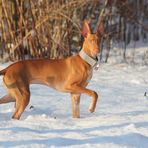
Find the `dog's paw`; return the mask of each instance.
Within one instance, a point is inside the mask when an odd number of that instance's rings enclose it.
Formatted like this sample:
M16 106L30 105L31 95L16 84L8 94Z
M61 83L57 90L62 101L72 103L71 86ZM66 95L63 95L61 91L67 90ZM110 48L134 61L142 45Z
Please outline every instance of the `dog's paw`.
M93 113L95 110L96 109L90 108L87 110L91 113Z
M91 102L88 110L91 114L92 113L95 111L96 106L96 102Z
M95 106L92 104L91 103L88 110L91 114L92 113L95 111Z

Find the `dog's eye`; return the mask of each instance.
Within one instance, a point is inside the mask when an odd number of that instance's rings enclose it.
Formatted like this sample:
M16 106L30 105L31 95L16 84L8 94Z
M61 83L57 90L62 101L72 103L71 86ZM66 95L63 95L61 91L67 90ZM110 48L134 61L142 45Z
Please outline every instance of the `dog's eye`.
M97 40L93 39L91 41L92 43L96 43L97 45Z

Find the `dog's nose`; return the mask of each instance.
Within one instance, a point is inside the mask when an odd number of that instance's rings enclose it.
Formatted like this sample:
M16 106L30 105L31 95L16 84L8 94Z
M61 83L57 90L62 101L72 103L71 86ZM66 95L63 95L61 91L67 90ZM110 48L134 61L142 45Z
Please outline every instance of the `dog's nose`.
M94 56L97 56L99 53L99 48L95 48L93 52Z

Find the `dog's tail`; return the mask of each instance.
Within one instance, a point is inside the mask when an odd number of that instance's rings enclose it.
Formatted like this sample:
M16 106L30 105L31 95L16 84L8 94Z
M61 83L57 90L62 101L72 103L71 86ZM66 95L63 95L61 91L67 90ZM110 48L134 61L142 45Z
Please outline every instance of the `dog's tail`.
M0 75L5 75L5 74L7 70L7 68L4 69L0 71Z

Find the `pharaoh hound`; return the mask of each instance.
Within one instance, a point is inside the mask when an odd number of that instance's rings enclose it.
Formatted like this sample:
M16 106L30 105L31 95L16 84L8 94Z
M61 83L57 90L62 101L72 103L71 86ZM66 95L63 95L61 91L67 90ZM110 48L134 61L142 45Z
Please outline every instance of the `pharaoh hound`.
M0 75L4 75L3 81L8 91L8 94L4 96L0 99L0 104L5 103L11 102L15 102L15 110L12 117L14 119L20 119L21 116L29 102L30 98L30 84L43 84L62 92L70 93L72 98L72 114L75 119L80 117L79 105L80 101L80 95L85 94L93 98L88 109L91 113L95 111L98 96L96 92L92 90L86 88L89 82L92 77L93 68L94 68L97 62L97 56L100 51L99 44L100 46L101 35L98 30L94 33L91 32L90 25L88 22L84 21L82 28L82 34L84 38L83 46L81 50L77 55L62 59L43 59L25 60L19 61L10 65L6 68L0 71Z

